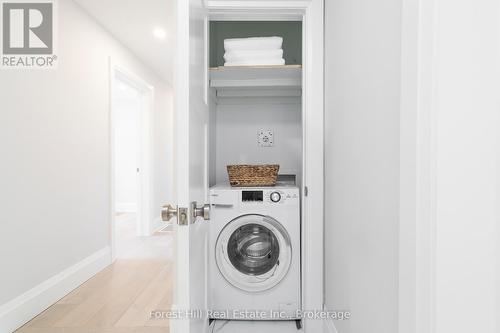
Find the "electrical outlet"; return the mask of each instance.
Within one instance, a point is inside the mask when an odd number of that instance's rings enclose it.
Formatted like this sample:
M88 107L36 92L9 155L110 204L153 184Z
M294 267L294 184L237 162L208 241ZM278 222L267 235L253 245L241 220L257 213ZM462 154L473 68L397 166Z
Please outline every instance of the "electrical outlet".
M261 147L273 147L274 145L274 136L273 131L269 130L260 130L258 133L258 145Z

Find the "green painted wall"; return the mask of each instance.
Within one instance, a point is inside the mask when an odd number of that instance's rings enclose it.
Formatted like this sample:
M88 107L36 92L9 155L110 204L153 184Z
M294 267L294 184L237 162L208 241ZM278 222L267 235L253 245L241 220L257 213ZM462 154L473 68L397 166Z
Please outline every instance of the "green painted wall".
M209 62L211 67L223 66L224 62L223 58L224 52L223 40L229 38L259 37L278 36L283 37L283 45L285 64L302 64L302 22L298 21L211 21L210 24L210 58Z

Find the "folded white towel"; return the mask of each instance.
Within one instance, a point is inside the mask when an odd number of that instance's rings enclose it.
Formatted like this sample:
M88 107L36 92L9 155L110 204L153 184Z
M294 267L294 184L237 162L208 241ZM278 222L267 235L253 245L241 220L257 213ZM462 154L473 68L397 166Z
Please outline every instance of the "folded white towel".
M263 66L280 65L284 65L286 60L282 59L249 59L244 61L226 62L225 61L224 66Z
M281 49L282 47L283 37L272 36L274 37L258 37L242 38L224 39L224 47L226 52L230 51L241 50L266 50Z
M278 60L282 59L283 55L283 49L278 49L276 50L238 50L226 52L224 55L224 60L227 62L233 62L253 60L264 59L274 59Z

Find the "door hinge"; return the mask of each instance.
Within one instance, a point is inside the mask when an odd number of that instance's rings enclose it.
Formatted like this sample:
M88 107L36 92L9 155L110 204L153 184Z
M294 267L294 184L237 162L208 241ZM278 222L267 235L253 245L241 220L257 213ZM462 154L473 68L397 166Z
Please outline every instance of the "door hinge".
M304 196L306 196L307 198L308 194L308 188L306 185L304 188Z

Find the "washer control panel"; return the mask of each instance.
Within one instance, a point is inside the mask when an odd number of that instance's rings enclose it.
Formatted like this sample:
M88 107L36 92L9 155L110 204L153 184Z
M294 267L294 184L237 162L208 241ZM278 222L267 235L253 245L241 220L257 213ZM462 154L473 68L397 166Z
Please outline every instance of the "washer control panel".
M298 191L292 191L279 189L259 190L241 190L241 202L248 204L272 204L270 205L288 203L292 204L295 200L299 200L299 196Z

